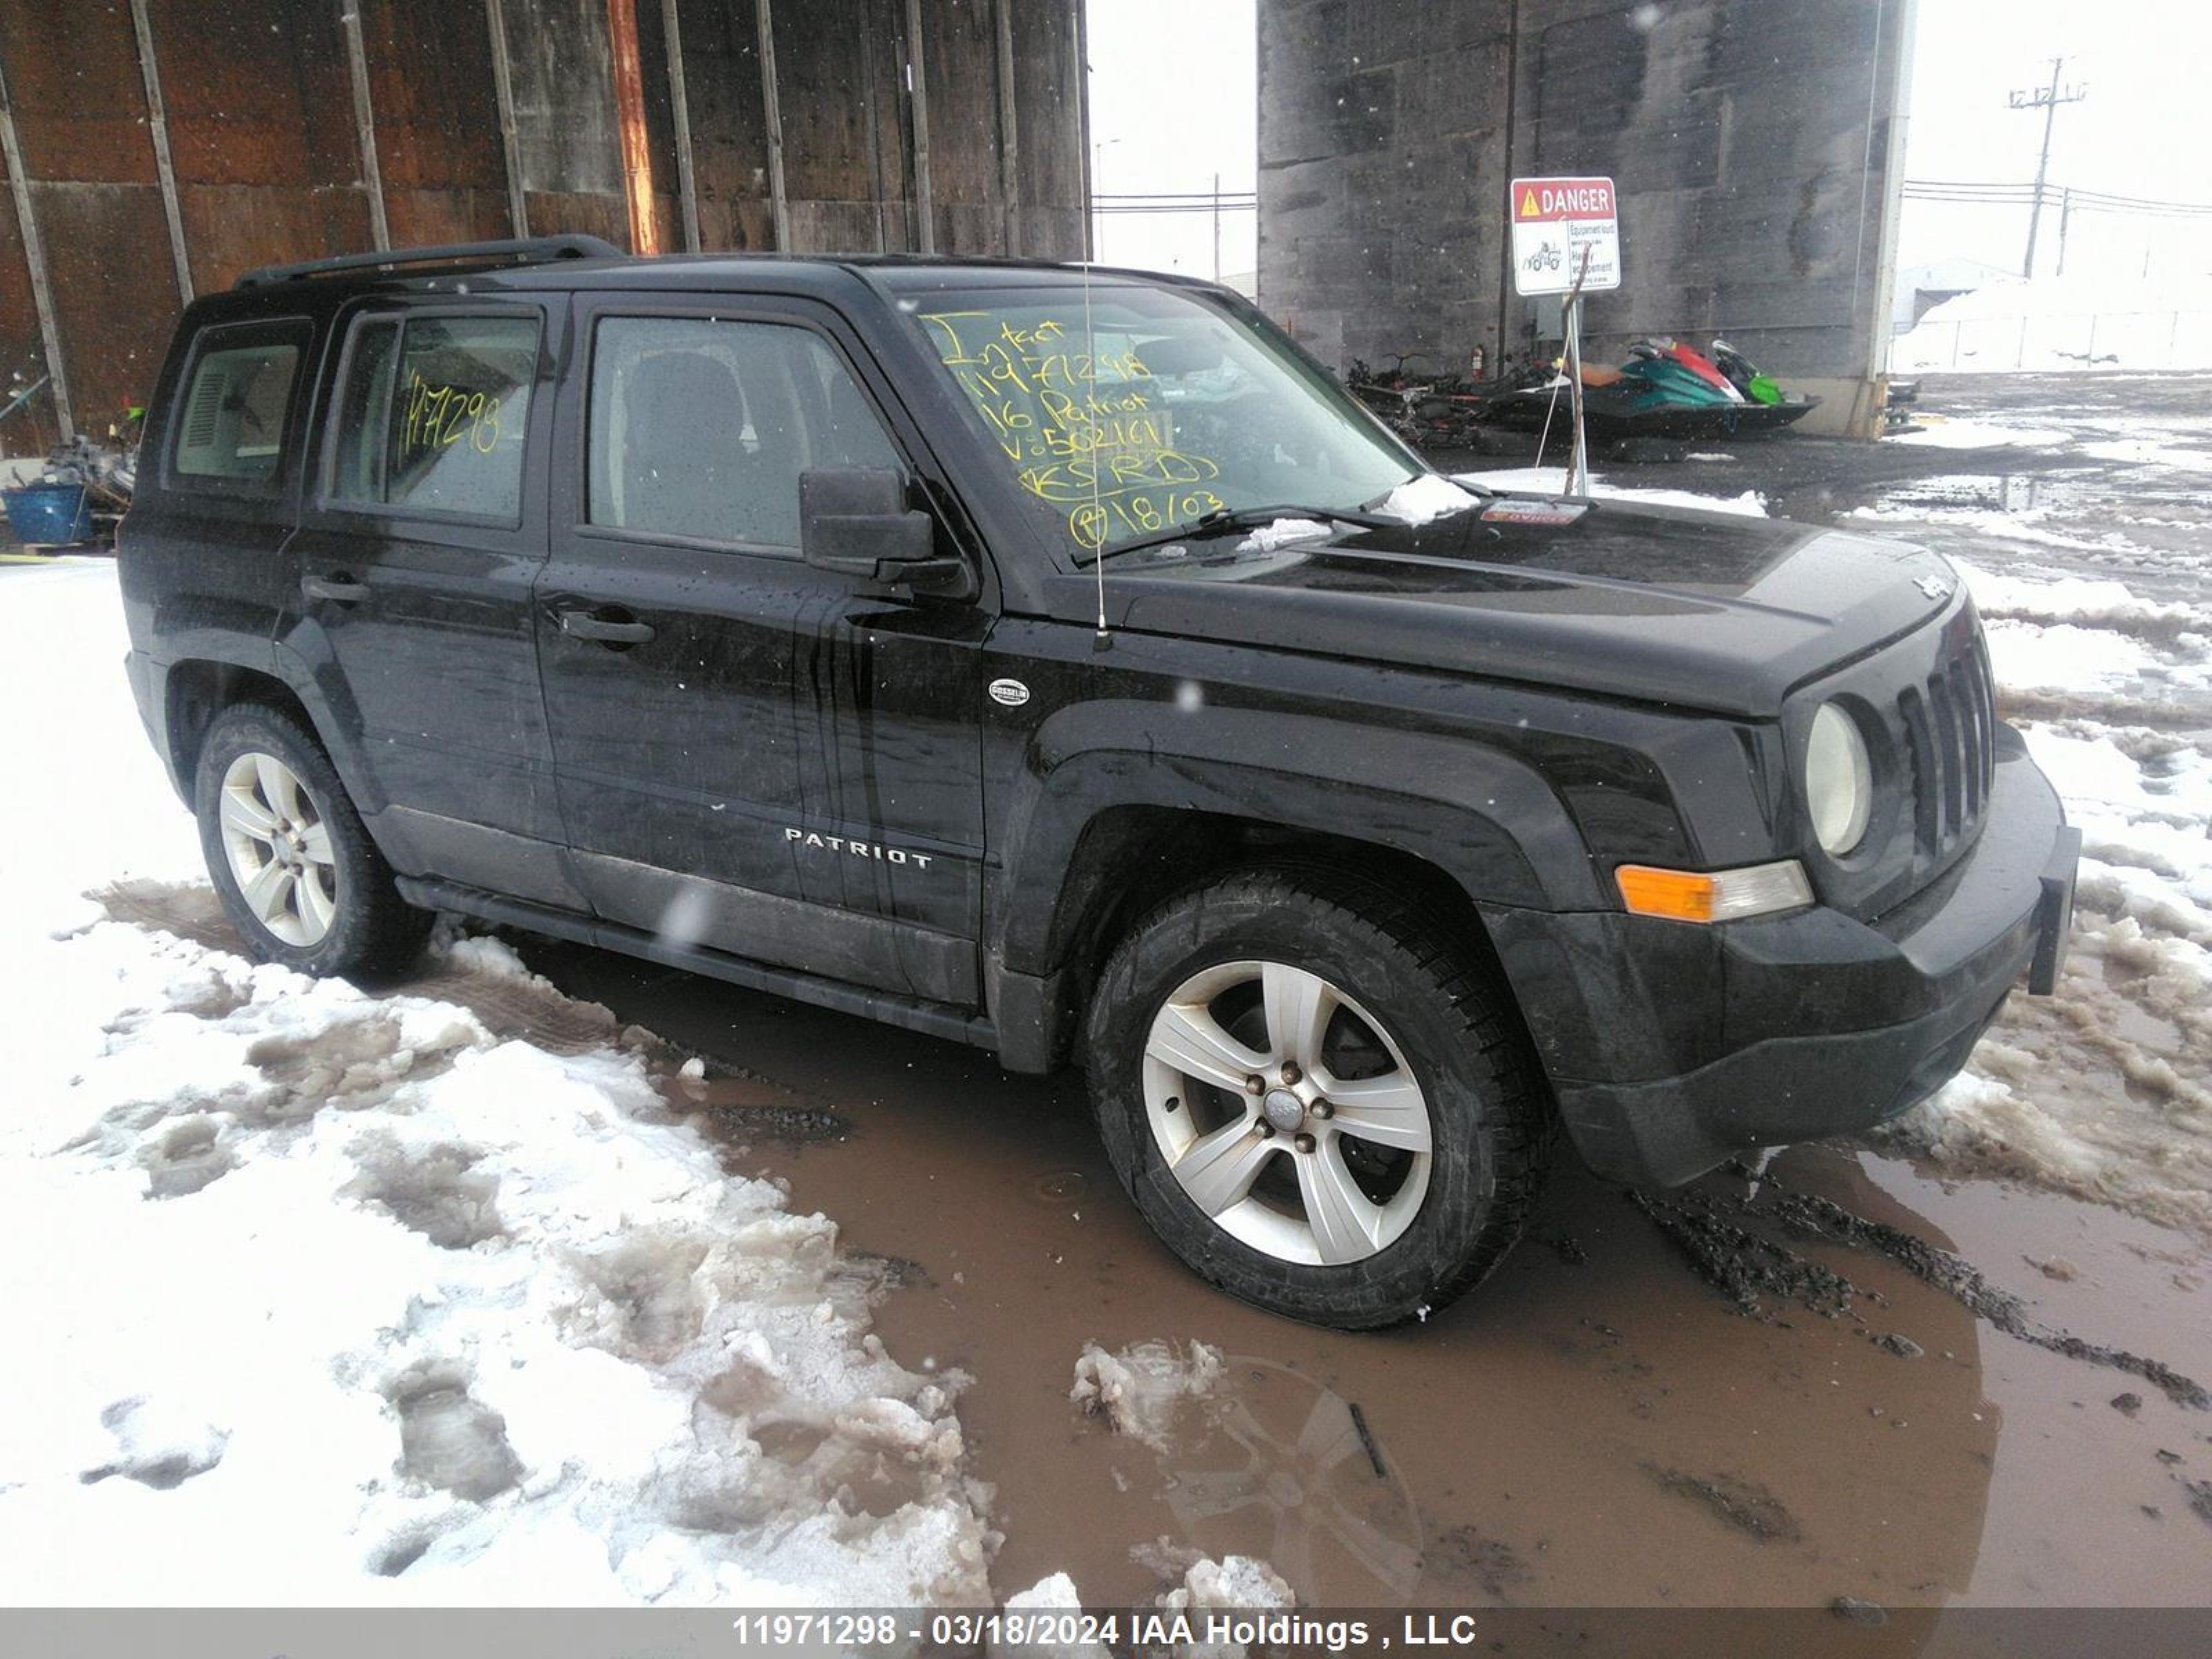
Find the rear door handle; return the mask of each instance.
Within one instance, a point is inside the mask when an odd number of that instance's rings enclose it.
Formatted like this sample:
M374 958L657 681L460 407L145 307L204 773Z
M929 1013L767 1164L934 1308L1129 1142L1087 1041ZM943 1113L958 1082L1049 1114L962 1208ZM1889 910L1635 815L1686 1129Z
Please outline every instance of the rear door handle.
M369 586L354 580L348 573L339 572L327 577L310 576L304 578L301 584L302 590L308 598L344 604L356 603L369 598Z
M651 624L633 619L613 619L583 610L562 610L557 614L562 632L571 636L611 645L636 645L653 640L656 631Z

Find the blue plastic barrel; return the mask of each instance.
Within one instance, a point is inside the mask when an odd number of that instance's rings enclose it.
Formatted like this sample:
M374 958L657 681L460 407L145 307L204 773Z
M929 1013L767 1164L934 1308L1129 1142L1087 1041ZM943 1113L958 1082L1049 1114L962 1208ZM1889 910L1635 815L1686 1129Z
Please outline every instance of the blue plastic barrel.
M10 530L18 541L27 544L65 545L88 541L92 535L92 519L87 489L82 484L54 483L21 486L1 492Z

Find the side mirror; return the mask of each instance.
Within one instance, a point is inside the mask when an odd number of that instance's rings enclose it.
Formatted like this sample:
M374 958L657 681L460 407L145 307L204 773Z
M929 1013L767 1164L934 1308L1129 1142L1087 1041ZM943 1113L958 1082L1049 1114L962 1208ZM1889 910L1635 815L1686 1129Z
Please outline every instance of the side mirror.
M803 471L799 480L799 532L802 558L810 566L876 582L964 592L969 586L964 561L936 556L934 521L929 514L907 507L905 477L896 470L827 468Z

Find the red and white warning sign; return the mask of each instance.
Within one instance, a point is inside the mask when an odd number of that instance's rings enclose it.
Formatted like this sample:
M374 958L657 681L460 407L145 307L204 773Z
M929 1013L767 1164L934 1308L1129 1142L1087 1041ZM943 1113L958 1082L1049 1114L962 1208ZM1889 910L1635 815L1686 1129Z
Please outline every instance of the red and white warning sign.
M1512 179L1508 200L1516 291L1522 296L1566 293L1576 288L1578 276L1584 291L1617 289L1621 283L1621 264L1618 204L1613 181L1607 178L1533 178Z

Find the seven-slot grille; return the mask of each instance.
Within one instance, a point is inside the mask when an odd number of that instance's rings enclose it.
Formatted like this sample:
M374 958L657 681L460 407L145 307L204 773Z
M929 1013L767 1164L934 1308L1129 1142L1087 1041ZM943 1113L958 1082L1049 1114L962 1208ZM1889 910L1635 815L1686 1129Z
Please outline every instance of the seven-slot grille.
M1992 682L1984 644L1978 628L1968 636L1963 648L1939 665L1923 684L1907 686L1899 695L1899 708L1911 761L1914 786L1916 836L1921 851L1938 858L1959 846L1979 824L1994 781L1996 719Z

